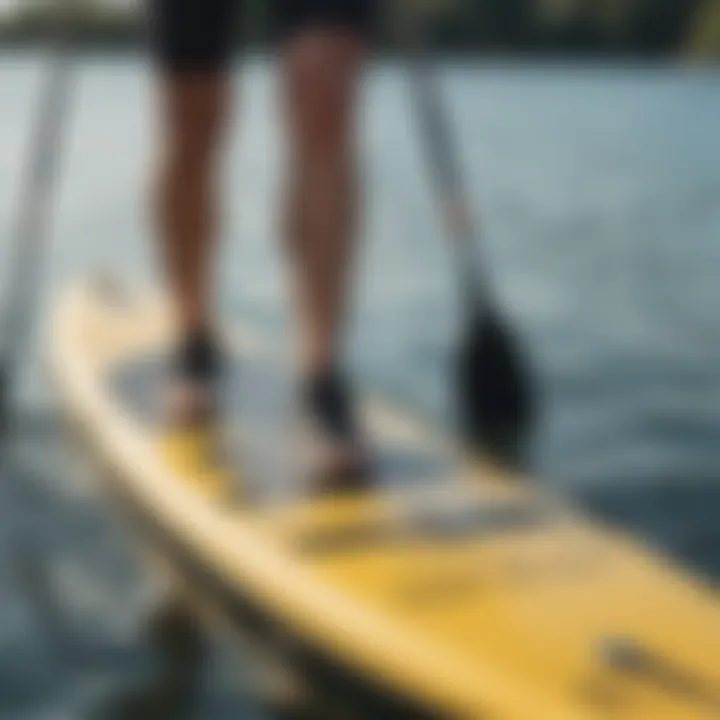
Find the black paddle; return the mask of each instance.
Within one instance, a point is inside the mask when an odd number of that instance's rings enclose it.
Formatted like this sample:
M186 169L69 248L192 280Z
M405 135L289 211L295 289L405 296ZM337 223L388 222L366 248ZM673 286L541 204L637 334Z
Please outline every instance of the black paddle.
M434 182L456 255L461 292L466 316L456 366L457 417L462 441L470 450L488 453L502 463L513 466L521 466L533 418L533 392L529 373L514 330L496 304L477 258L479 235L473 223L455 150L434 65L423 40L422 24L416 21L407 24L408 64L416 112L426 147Z
M50 214L64 128L68 112L69 89L71 83L70 40L74 0L61 0L54 8L51 48L29 147L29 154L24 172L16 224L10 239L10 257L5 267L7 272L7 286L0 324L0 440L4 439L12 412L12 395L16 372L26 347L36 299L38 294L41 262L47 235L47 224Z

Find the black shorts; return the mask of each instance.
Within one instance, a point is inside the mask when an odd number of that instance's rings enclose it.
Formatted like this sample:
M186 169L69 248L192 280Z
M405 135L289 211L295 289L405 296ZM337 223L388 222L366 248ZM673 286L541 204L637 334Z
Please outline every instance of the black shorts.
M245 14L245 0L146 0L149 12L150 38L153 53L163 67L173 70L210 70L223 68L230 59L238 37L242 35L242 20ZM380 0L267 0L274 36L286 39L304 28L318 26L344 27L370 34L376 25Z

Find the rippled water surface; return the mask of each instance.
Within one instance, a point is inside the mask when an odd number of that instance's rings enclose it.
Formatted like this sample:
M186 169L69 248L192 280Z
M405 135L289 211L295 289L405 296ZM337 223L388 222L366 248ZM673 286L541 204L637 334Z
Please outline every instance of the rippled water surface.
M712 72L661 68L500 66L471 64L444 66L443 75L471 193L484 228L485 250L499 291L528 345L545 409L534 452L539 476L588 501L595 510L683 558L700 572L720 577L720 149L720 76ZM159 585L139 562L125 527L97 496L92 471L73 460L47 415L53 403L39 371L42 342L37 343L21 396L23 411L40 420L24 429L5 463L0 514L0 718L25 719L103 717L104 703L154 667L141 631ZM391 65L372 67L363 104L363 148L367 214L352 356L365 386L394 396L441 424L445 422L447 359L457 317L452 265L433 203L401 72ZM46 317L55 293L79 272L101 266L151 273L143 195L153 150L151 87L143 64L133 59L89 57L79 63L59 212L54 224L42 306ZM283 270L278 261L278 210L283 164L283 142L271 66L255 61L238 74L237 121L226 169L227 222L221 297L225 313L280 337L285 327ZM0 55L0 227L5 238L16 199L17 178L38 85L40 59L29 55ZM252 714L232 680L243 662L219 642L194 717L216 720Z

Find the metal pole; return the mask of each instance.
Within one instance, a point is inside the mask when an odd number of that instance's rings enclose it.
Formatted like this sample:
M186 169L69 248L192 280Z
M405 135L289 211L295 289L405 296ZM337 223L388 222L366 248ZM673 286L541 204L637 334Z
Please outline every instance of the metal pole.
M18 212L10 239L10 255L6 265L7 273L5 302L0 319L0 430L6 429L12 410L13 392L20 360L26 351L40 284L42 259L46 244L65 128L67 123L72 77L71 39L75 6L73 0L60 0L51 17L51 39L48 49L49 57L44 72L36 118L34 122L19 198Z

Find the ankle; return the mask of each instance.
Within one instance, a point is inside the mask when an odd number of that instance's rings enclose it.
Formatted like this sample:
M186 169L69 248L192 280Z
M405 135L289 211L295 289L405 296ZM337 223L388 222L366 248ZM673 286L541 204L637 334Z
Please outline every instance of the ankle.
M334 366L326 366L322 370L318 370L306 376L305 387L305 401L310 412L325 430L339 439L345 440L356 437L358 428L356 423L353 393L347 380L340 370Z
M221 354L213 331L206 327L197 327L185 332L179 341L176 352L176 367L181 373L197 377L212 377L219 372L221 364Z

